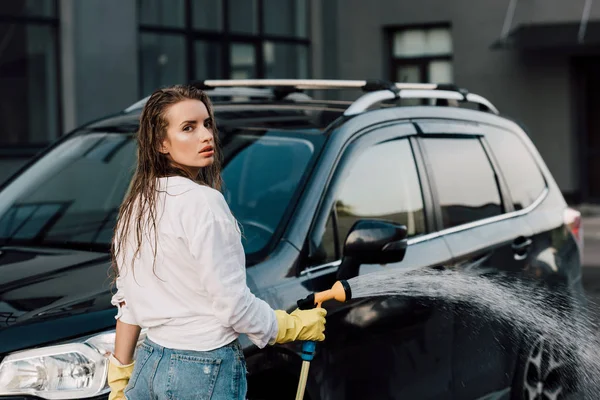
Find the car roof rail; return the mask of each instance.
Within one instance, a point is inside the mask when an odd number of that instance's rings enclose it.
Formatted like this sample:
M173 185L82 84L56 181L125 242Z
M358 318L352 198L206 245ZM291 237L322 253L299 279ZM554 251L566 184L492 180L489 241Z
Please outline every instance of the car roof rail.
M275 98L282 99L292 94L306 90L359 89L366 93L353 102L343 114L349 116L356 115L366 111L374 105L386 101L392 101L402 99L434 99L439 106L455 104L462 102L476 104L480 110L499 114L497 108L489 101L483 97L472 93L453 84L413 83L398 83L382 80L337 80L315 79L235 79L231 80L206 80L194 82L191 84L205 91L212 97L224 96L233 97ZM136 102L124 111L128 112L143 107L148 98Z
M470 93L466 90L453 84L411 83L398 83L381 80L333 80L311 79L241 79L239 80L206 80L195 83L199 88L207 90L226 87L269 87L280 90L284 94L307 89L325 90L330 89L360 89L367 93L355 101L346 111L344 115L354 115L365 111L371 106L381 101L397 99L437 99L436 105L449 105L450 101L465 102L477 104L480 110L499 114L497 108L489 101L482 96Z
M386 81L376 80L347 80L305 79L235 79L233 80L206 80L193 83L200 88L207 89L222 87L286 87L293 88L297 90L314 89L361 89L365 91L371 91L389 87L390 83ZM404 84L396 84L407 89L432 89L436 87L436 84L412 83L406 83Z
M493 104L482 96L467 92L462 90L459 91L437 88L433 89L409 89L381 90L364 94L350 105L343 114L349 116L356 115L364 112L377 103L402 99L431 99L436 100L436 106L450 105L461 102L477 104L479 110L493 113L498 115L499 111Z
M220 88L216 88L205 91L211 98L220 97L236 97L259 98L273 98L273 91L268 89L263 89L248 87L235 88L233 87L224 87ZM126 108L123 112L127 113L142 108L148 100L150 96L147 96Z

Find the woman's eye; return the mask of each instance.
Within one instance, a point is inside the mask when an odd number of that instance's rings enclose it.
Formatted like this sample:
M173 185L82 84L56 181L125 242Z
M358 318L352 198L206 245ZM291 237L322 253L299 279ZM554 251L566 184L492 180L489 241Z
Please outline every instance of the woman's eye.
M204 123L204 127L207 128L211 128L212 126L212 121L210 120L205 120Z
M185 132L189 132L193 130L191 129L193 129L191 125L188 125L184 127L183 130Z

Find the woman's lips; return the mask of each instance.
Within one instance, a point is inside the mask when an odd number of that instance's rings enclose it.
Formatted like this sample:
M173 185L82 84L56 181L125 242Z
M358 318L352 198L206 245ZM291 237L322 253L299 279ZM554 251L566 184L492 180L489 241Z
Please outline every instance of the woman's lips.
M200 152L201 155L207 156L211 156L214 154L214 150L212 146L207 146L203 148L202 148Z

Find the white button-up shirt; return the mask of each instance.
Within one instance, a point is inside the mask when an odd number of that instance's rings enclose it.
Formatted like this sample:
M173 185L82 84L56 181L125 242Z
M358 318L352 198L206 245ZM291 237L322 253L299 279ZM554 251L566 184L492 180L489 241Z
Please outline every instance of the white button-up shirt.
M132 264L135 247L136 226L132 224L129 232L127 244L118 260L119 276L116 281L117 291L111 303L119 308L116 318L126 323L148 328L147 334L149 339L165 347L184 350L207 351L226 345L243 333L258 347L263 348L276 337L278 328L274 311L267 303L252 294L246 284L245 255L242 247L240 230L224 198L220 192L182 177L159 178L159 194L156 204L157 247L155 243L150 223L144 230L141 251ZM154 247L156 247L156 261L154 265Z

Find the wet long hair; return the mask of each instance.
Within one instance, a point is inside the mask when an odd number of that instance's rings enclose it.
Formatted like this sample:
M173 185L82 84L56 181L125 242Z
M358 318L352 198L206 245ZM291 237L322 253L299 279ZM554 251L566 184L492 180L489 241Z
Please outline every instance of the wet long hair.
M158 89L150 96L141 113L139 129L136 133L137 149L137 165L127 193L120 207L111 247L112 267L113 280L120 274L117 262L130 237L130 228L135 229L135 250L131 264L140 252L145 228L154 234L153 242L154 262L156 261L157 241L156 225L157 221L156 203L158 192L158 177L181 176L220 191L222 185L221 168L221 150L212 105L206 93L196 87L187 85L176 85L170 87ZM206 107L212 124L214 156L213 164L200 170L197 176L192 176L186 169L174 164L160 150L167 133L168 121L165 116L170 107L186 99L201 100Z

